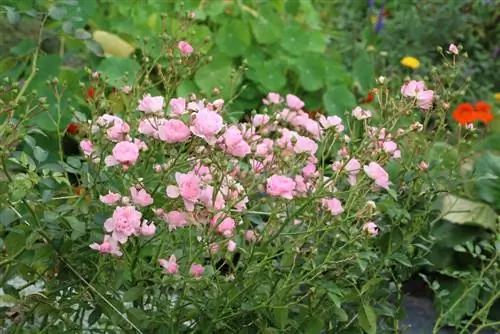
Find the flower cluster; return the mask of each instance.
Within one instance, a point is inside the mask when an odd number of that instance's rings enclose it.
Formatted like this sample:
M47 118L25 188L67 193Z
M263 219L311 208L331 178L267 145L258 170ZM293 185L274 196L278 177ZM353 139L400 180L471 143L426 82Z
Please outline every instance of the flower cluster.
M246 222L243 215L256 209L261 210L262 199L272 208L286 206L288 202L315 197L314 206L333 220L345 212L343 196L338 188L355 187L361 182L374 192L390 189L390 177L383 167L390 159L399 159L402 153L396 140L407 132L421 130L418 124L391 134L387 129L370 126L372 112L356 106L351 115L364 127L367 135L365 148L371 155L357 156L341 117L320 115L313 119L304 109L304 103L298 96L269 93L263 101L266 113L254 114L248 122L229 124L223 120L224 100L209 102L204 100L177 98L171 99L167 105L162 96L145 95L137 104L138 119L123 119L116 115L105 114L97 118L92 127L92 139L83 139L80 144L83 151L96 168L104 164L104 174L119 175L121 186L101 195L99 199L103 206L113 208L103 227L107 233L102 244L93 243L90 248L117 256L122 256L122 247L133 237L153 238L159 230L163 233L174 233L178 229L193 227L199 231L199 240L205 244L208 256L218 256L222 252L233 252L246 243L256 244L264 233L272 233L273 229L266 229L266 221L259 227ZM411 81L402 87L403 95L414 98L418 107L428 109L432 103L433 92L425 89L423 82ZM330 169L317 156L321 144L339 147ZM168 259L158 259L166 274L176 274L180 271L176 255L169 255ZM375 236L379 229L373 221L360 221L359 231ZM204 274L204 266L192 262L189 272L196 279ZM290 221L294 226L299 225L304 217L296 217ZM287 224L285 217L280 215L280 224Z
M467 103L462 103L458 105L455 109L452 114L453 119L461 125L468 125L478 121L480 121L486 124L493 120L494 116L491 111L492 108L491 105L483 101L479 101L474 105Z

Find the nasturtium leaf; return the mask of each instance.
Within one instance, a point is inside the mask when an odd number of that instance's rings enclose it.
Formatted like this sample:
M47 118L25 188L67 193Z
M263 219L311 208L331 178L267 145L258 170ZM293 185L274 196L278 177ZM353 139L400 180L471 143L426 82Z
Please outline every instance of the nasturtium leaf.
M286 70L284 65L277 59L273 59L251 68L249 70L247 73L248 78L256 83L263 89L262 93L266 93L272 91L278 91L282 89L286 84L286 75L285 77Z
M475 164L475 184L478 195L482 200L493 205L496 209L500 209L500 156L488 152L478 158Z
M373 61L371 56L365 51L362 51L356 58L353 63L353 76L355 81L360 87L363 94L366 94L374 86L375 82L374 83L375 78Z
M315 91L323 87L324 83L325 61L323 54L311 53L306 53L297 59L295 66L298 73L301 86L307 91Z
M495 231L497 227L497 215L493 209L486 204L463 199L447 193L442 200L441 214L445 220L457 224L475 225Z
M241 20L235 19L231 19L219 28L216 35L216 41L218 49L229 56L234 57L243 56L247 50L251 43L251 35L249 27L247 23Z
M350 73L349 74L344 65L338 62L327 61L325 65L325 81L327 85L349 84L352 79Z
M328 88L325 92L323 96L323 103L328 115L336 115L342 118L345 118L344 114L348 110L353 109L356 105L356 100L352 92L344 85L335 85Z
M135 60L128 58L114 57L110 57L103 60L97 69L102 75L105 81L110 85L116 87L122 87L125 85L133 85L136 83L136 79L137 73L140 69L139 64Z
M278 41L281 37L283 30L283 22L281 18L277 13L272 7L268 5L260 9L258 17L253 17L251 21L251 28L254 36L258 43L263 44L272 44Z
M199 90L195 83L191 80L183 80L178 86L176 92L176 96L183 97L187 98L190 94L194 93L196 94Z
M226 58L219 58L219 60L208 64L199 69L196 73L194 79L195 83L200 89L202 93L208 96L213 95L214 89L219 90L223 98L227 99L232 97L238 84L238 80L234 75L234 70L231 62Z
M309 41L308 31L304 29L301 25L296 22L293 22L285 27L280 43L281 47L290 53L295 55L299 55L304 52L309 50L306 48L308 47Z
M96 42L100 44L104 51L105 55L121 57L128 57L135 50L134 46L133 46L118 36L112 33L105 31L99 30L93 31L93 38Z

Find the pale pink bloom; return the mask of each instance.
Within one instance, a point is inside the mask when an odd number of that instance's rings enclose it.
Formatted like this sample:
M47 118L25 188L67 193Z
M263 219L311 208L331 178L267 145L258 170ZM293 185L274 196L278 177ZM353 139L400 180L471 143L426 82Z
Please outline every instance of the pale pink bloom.
M347 147L343 146L344 147L341 147L339 151L338 152L338 153L340 156L345 158L349 156L349 152Z
M427 110L431 108L432 106L434 92L431 90L426 90L425 85L423 81L418 81L412 80L409 82L404 84L401 88L401 94L406 97L411 97L416 99L416 105L422 109Z
M118 118L111 123L111 126L107 128L106 133L107 138L112 141L122 141L127 139L128 138L128 134L130 131L130 127L127 123L122 120Z
M309 189L307 184L303 176L301 175L296 175L294 179L294 180L296 184L295 189L296 193L300 195L303 195L307 194Z
M183 98L174 98L170 100L169 104L171 107L172 113L175 115L181 115L186 112L186 100Z
M211 254L215 254L219 251L220 247L218 244L214 243L210 245L210 249L209 249Z
M119 248L117 240L114 239L110 236L105 234L103 242L101 244L95 243L91 244L90 247L91 248L98 251L102 254L108 253L113 255L116 256L122 256L122 253Z
M85 139L80 142L80 147L86 157L90 157L93 151L93 145L91 141L87 139Z
M295 121L294 120L297 116L298 115L296 111L291 111L290 109L286 108L285 108L277 115L284 121L291 122Z
M114 193L110 191L105 195L101 195L100 198L99 198L102 203L109 205L111 205L117 202L121 199L121 195L118 193Z
M308 162L304 168L303 168L302 172L305 178L310 178L319 176L319 174L314 163Z
M371 111L367 110L363 110L361 107L357 106L352 112L352 116L353 116L358 120L362 120L367 119L372 117L372 115Z
M267 179L267 186L266 191L269 195L277 197L282 197L286 199L293 199L293 192L296 185L295 181L288 177L280 175L273 175Z
M188 223L188 222L184 213L177 211L172 211L165 214L164 217L169 226L169 230L171 231L177 229L175 228L180 228L185 227Z
M378 233L379 232L378 227L374 222L371 221L364 224L362 230L373 236L376 236Z
M173 255L172 254L168 260L162 259L159 260L159 263L161 267L163 267L165 273L170 274L176 274L178 271L178 265L176 261L176 257Z
M112 151L112 156L108 156L105 160L107 166L112 166L118 164L128 165L132 165L136 162L139 157L139 150L137 146L133 143L127 141L123 141L116 144Z
M291 94L287 94L286 97L286 102L288 107L292 109L298 110L303 108L305 104L304 103L301 99L296 96Z
M126 86L123 86L121 90L124 94L128 94L131 93L133 88L131 87L133 86L128 85L124 85Z
M203 274L205 270L205 269L202 265L194 263L191 266L190 271L191 275L195 277L196 278L200 278Z
M147 151L148 149L146 143L141 140L137 138L134 138L133 142L137 147L139 150L143 151Z
M269 94L268 92L267 98L263 100L263 103L267 105L272 104L279 104L281 101L281 97L278 93L270 92Z
M272 153L273 149L274 143L271 139L267 138L264 138L261 143L260 143L256 145L255 154L257 156L265 157Z
M154 96L154 97L149 94L147 94L140 100L137 109L145 113L155 113L160 111L163 110L164 104L164 97L162 96Z
M112 238L116 240L121 243L125 243L132 234L137 234L139 230L141 223L142 214L138 211L132 206L128 206L124 207L117 207L113 213L112 217L106 220L104 224L104 227L107 232L112 232Z
M217 232L228 238L233 236L236 225L235 221L231 217L227 217L222 220L218 225L217 223L220 216L221 215L217 215L212 218L211 223L212 226L217 226L216 231L217 229Z
M230 126L225 132L223 136L225 147L225 151L230 154L236 157L242 158L251 152L251 149L247 142L243 140L242 132L235 126Z
M340 117L336 116L332 116L326 117L322 115L321 115L319 119L319 122L324 129L327 129L331 127L336 127L338 130L338 126L341 125L342 125L342 120Z
M296 142L294 146L294 152L298 154L303 153L308 153L312 155L313 155L317 152L318 147L317 143L311 139L307 137L298 135L296 138Z
M236 250L237 246L236 242L232 241L234 240L229 240L227 247L227 250L230 252L234 252Z
M221 193L219 191L217 194L214 200L213 195L214 189L211 185L207 185L201 192L199 200L206 208L220 210L224 208L225 206L225 201Z
M167 196L171 198L175 198L180 195L183 199L187 211L194 211L194 205L198 200L201 194L200 179L197 175L192 172L188 173L181 173L177 172L175 175L177 186L167 186Z
M396 150L395 152L394 150L393 157L395 159L400 159L401 157L401 152L400 150Z
M374 180L375 184L380 187L386 189L390 188L389 187L389 176L388 174L378 163L374 162L370 162L369 165L364 165L364 170L368 177Z
M253 243L256 242L257 238L256 233L252 230L247 230L245 233L245 238L249 243Z
M452 43L452 44L449 45L449 49L448 49L452 54L457 55L459 54L459 51L456 45Z
M334 172L338 172L342 169L343 165L343 163L339 161L336 161L332 163L332 169Z
M424 172L427 171L429 166L427 162L425 161L421 161L419 165L419 167L420 171Z
M382 145L385 152L393 154L391 153L394 153L396 151L398 146L397 145L394 141L387 141L382 144L384 145Z
M186 41L180 41L178 44L178 48L183 55L187 56L191 54L194 50L192 46Z
M268 115L262 114L256 114L252 119L252 125L256 127L261 126L266 124L270 121L270 117Z
M216 110L219 110L224 106L225 102L223 99L218 99L212 102L213 108L214 106Z
M190 128L193 134L206 140L210 144L215 143L215 135L222 130L224 124L223 119L218 113L204 109L203 109L196 113L193 123Z
M323 199L322 201L322 205L328 209L332 215L337 216L335 215L339 215L344 212L341 201L335 198L332 198L328 199Z
M348 176L348 183L352 186L356 184L357 180L357 175L361 169L361 165L357 159L351 158L348 162L345 167L346 172Z
M198 164L194 167L194 171L196 175L198 175L203 182L207 183L211 182L213 178L210 170L209 167L199 164Z
M153 222L148 225L146 219L142 224L140 233L142 236L149 237L153 236L156 232L156 227Z
M294 223L294 225L298 225L302 223L302 221L297 219L294 219L293 225Z
M138 131L139 129L139 133L155 138L158 138L158 130L160 126L166 122L166 119L162 118L150 117L151 118L147 118L140 121Z
M153 199L150 194L149 194L143 189L138 190L134 187L131 187L130 190L131 196L133 203L139 206L144 207L148 206L152 204L153 204Z
M181 121L176 119L168 120L161 125L158 130L159 139L168 143L179 143L188 140L191 134L189 128Z

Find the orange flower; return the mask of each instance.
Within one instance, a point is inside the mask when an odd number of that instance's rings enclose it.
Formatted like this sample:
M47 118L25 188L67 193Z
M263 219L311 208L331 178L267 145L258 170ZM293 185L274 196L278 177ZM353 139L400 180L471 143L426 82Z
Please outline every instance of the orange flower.
M474 107L472 104L468 103L463 103L458 105L452 114L453 119L459 123L461 125L465 125L471 123L475 121L475 112Z
M486 124L493 120L494 116L491 112L492 107L491 106L491 105L486 102L482 101L478 101L475 105L477 119Z

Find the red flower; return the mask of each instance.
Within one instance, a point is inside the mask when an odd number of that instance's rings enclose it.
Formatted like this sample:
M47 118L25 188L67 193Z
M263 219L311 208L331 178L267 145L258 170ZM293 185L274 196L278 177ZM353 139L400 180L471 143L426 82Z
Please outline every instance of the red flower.
M360 103L365 104L371 103L374 99L374 95L372 93L368 93L366 97L362 98L360 101Z
M94 98L95 94L95 88L93 87L89 87L87 91L87 98L90 99Z
M70 123L67 127L66 131L71 134L77 134L79 132L80 126L78 123Z
M483 101L478 101L475 106L469 103L465 103L459 104L453 112L452 116L460 125L464 125L472 123L478 121L480 121L486 124L490 122L495 116L491 113L491 106L487 103Z

